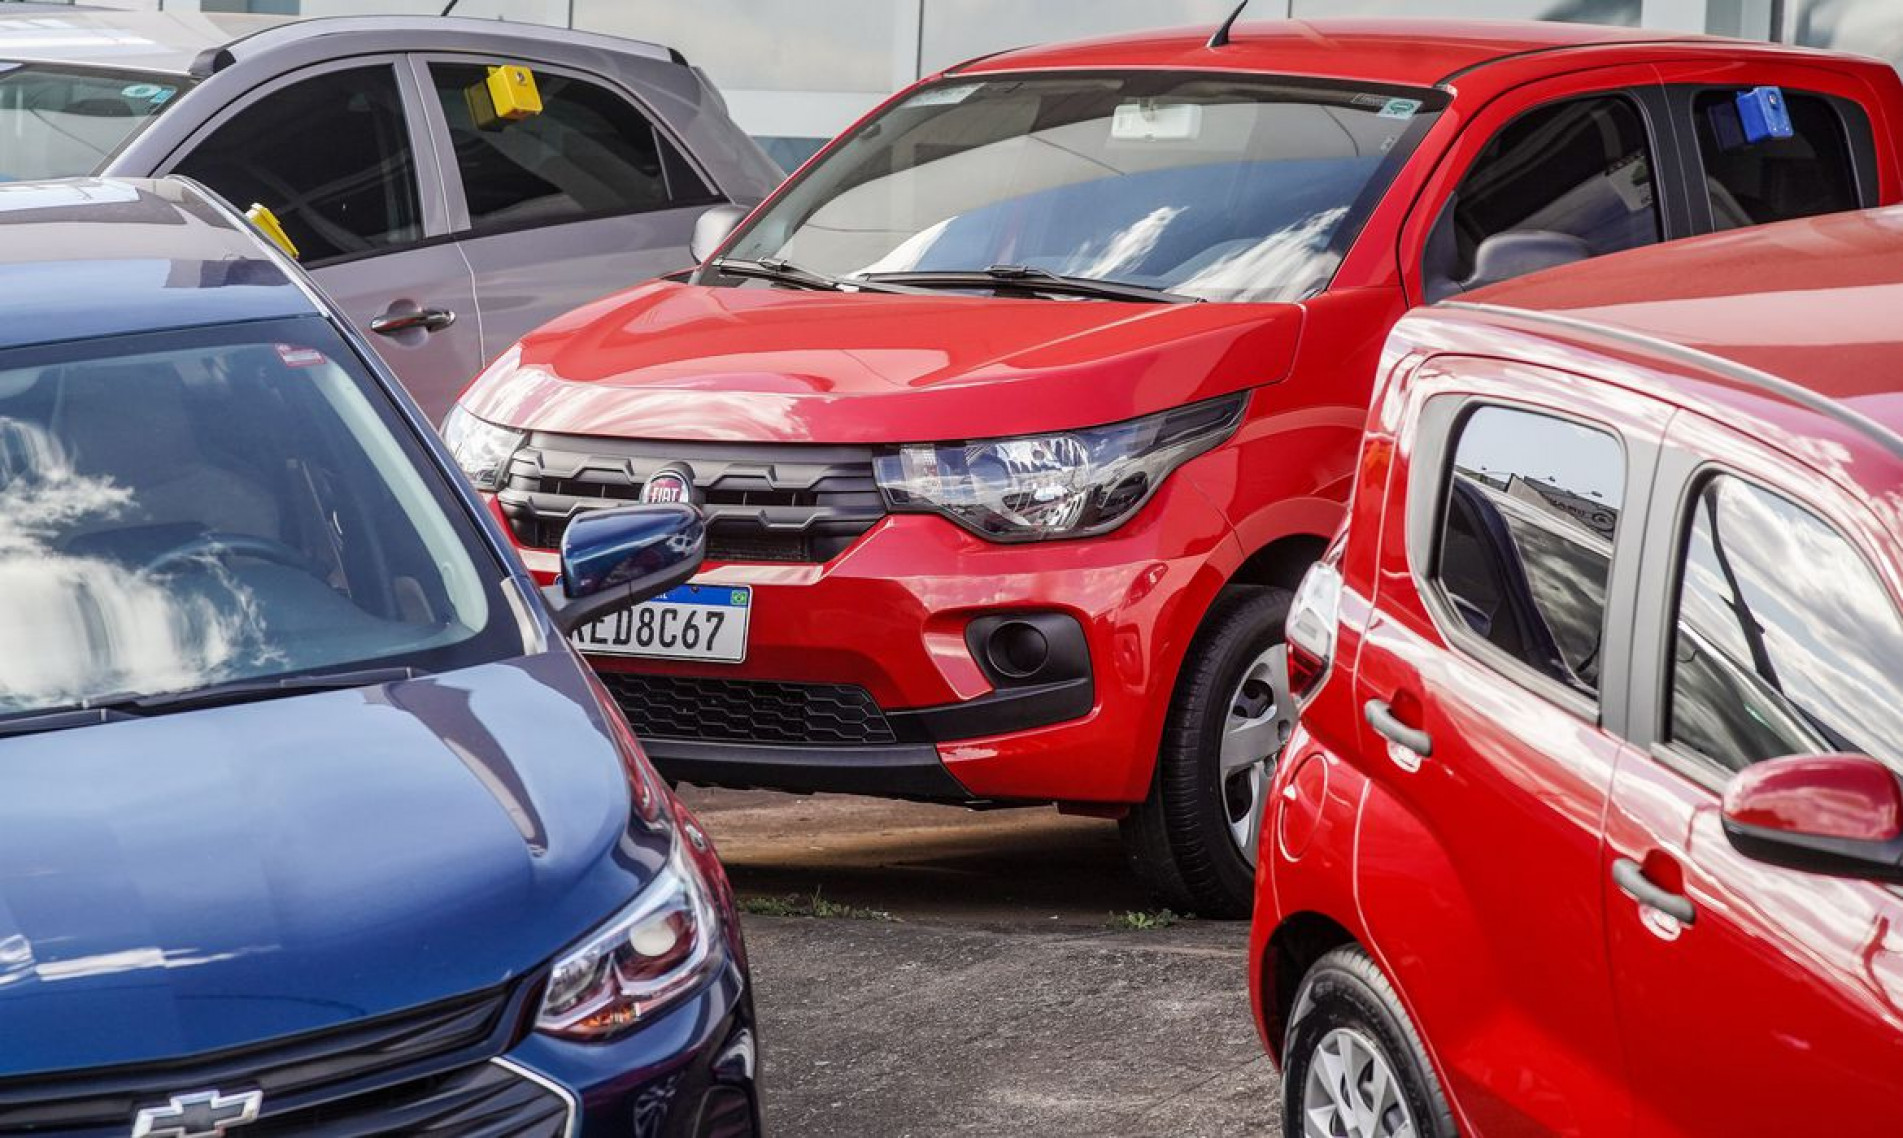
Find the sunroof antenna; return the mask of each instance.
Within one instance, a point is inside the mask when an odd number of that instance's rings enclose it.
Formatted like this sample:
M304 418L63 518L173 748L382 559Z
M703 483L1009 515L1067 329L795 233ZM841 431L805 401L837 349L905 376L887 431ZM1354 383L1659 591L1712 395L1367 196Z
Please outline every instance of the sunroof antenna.
M1220 48L1229 45L1231 29L1246 7L1250 0L1242 0L1217 29L1208 41L1206 46L1211 49Z

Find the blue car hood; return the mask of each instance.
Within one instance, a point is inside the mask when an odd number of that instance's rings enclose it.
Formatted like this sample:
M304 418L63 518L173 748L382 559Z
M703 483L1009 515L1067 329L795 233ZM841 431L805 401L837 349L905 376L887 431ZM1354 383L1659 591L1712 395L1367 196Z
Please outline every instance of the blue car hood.
M628 901L665 860L667 836L630 828L627 770L576 659L562 651L391 685L189 712L0 741L0 1076L183 1056L309 1031L495 986L536 968Z

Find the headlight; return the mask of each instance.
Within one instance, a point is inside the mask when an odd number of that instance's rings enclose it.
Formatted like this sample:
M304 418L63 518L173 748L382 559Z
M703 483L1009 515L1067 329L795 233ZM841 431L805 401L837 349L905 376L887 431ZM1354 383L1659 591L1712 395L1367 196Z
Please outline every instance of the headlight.
M509 460L526 439L523 432L492 424L476 417L457 404L443 420L441 434L456 463L479 490L489 491L497 489L505 477Z
M535 1026L540 1032L577 1040L598 1040L625 1030L686 994L721 964L718 918L708 890L679 836L665 869L629 906L555 965Z
M875 476L892 510L938 512L984 538L1002 542L1045 540L1095 535L1114 529L1137 511L1175 467L1225 441L1239 422L1249 399L1245 392L1103 427L1045 435L947 444L908 444L875 459Z

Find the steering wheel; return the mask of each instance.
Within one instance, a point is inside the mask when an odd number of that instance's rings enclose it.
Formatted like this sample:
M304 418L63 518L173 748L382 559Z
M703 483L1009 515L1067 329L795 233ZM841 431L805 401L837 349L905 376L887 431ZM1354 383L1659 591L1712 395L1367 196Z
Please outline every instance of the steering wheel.
M184 562L209 558L222 561L234 558L245 558L263 561L298 570L319 578L325 576L324 571L303 551L275 539L252 535L214 531L201 534L177 545L149 559L142 567L142 572L149 574L162 573L175 568Z

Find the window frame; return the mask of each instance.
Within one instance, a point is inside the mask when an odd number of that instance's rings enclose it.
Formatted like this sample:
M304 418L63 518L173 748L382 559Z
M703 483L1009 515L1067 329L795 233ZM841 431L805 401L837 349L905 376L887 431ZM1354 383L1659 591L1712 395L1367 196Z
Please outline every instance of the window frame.
M1445 191L1422 236L1418 255L1412 258L1415 277L1424 289L1427 281L1427 261L1437 231L1452 220L1448 214L1461 189L1497 138L1527 117L1575 102L1623 100L1638 114L1652 168L1659 237L1652 245L1661 244L1703 231L1694 229L1688 206L1687 169L1666 93L1654 84L1623 83L1586 91L1575 90L1530 102L1487 131L1463 166L1445 182Z
M1903 629L1903 610L1885 566L1834 511L1738 464L1710 458L1671 446L1658 472L1661 487L1673 494L1673 509L1656 511L1646 528L1646 549L1664 550L1663 569L1655 579L1659 586L1637 619L1651 620L1659 641L1647 659L1635 652L1632 682L1635 688L1635 725L1647 733L1632 739L1662 765L1719 796L1738 772L1720 766L1714 758L1672 739L1670 733L1678 615L1695 512L1706 488L1719 478L1731 478L1745 486L1788 503L1818 519L1860 559L1887 596L1899 627ZM1876 759L1903 777L1890 762Z
M1476 412L1489 407L1541 416L1605 434L1617 444L1622 459L1623 501L1615 531L1606 587L1606 613L1600 653L1608 666L1622 663L1629 655L1631 600L1640 559L1633 550L1642 535L1657 444L1610 418L1595 418L1535 400L1491 392L1461 392L1432 395L1422 409L1406 494L1407 545L1412 584L1437 632L1451 649L1592 726L1615 731L1624 717L1625 699L1621 683L1602 683L1595 699L1542 673L1475 633L1449 600L1439 576L1449 492L1460 434Z
M1695 235L1717 232L1715 218L1706 181L1709 175L1697 134L1696 105L1698 97L1715 92L1734 92L1746 88L1746 84L1690 83L1667 83L1663 91L1677 135L1678 157L1683 169L1686 203ZM1880 205L1879 191L1880 179L1874 126L1864 106L1852 98L1814 88L1771 82L1787 94L1818 99L1833 109L1851 161L1853 187L1859 199L1858 208L1868 209Z
M638 217L680 209L704 209L733 200L700 158L650 102L616 76L558 64L531 54L504 57L480 52L433 51L405 53L400 68L407 71L419 99L422 126L430 135L447 218L446 237L459 241L481 240L538 230L613 219ZM456 160L449 127L438 98L430 66L437 64L485 67L517 62L540 74L557 75L572 81L590 84L624 101L647 122L659 140L670 146L710 190L703 196L674 198L671 184L668 203L637 209L598 210L554 220L523 221L477 230L471 221L461 171Z

